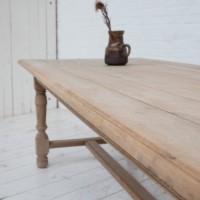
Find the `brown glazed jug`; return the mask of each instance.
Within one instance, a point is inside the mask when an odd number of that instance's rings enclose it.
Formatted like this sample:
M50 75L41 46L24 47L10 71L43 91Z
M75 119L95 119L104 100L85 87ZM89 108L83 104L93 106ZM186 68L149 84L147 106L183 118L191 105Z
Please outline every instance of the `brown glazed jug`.
M106 46L105 57L105 63L108 65L126 65L126 64L128 61L128 56L130 55L131 49L130 45L126 44L124 44L123 37L124 31L109 31L109 42L107 48Z

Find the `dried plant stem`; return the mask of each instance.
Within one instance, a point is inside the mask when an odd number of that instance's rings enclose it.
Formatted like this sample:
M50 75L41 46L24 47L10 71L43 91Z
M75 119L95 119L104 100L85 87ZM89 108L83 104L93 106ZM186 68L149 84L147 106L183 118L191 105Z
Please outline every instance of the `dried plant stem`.
M103 16L104 22L107 26L109 30L110 32L111 30L111 24L110 20L108 16L107 8L107 4L105 4L103 8L101 10Z

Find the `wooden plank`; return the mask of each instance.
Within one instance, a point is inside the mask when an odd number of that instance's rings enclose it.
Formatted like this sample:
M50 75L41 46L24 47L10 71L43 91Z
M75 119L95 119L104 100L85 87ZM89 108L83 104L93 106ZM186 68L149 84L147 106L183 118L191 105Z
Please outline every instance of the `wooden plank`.
M102 164L115 178L124 188L134 199L139 200L155 200L155 198L144 188L139 184L137 180L136 180L120 165L104 150L100 147L98 143L94 141L87 141L86 144L86 146Z
M104 71L110 75L116 76L121 79L127 80L131 80L147 87L150 87L161 91L166 92L183 97L189 98L193 98L195 100L200 100L199 88L198 87L200 81L198 75L200 72L198 66L189 68L184 67L185 65L184 63L183 66L182 72L179 73L180 67L177 68L175 64L171 66L169 62L159 64L159 62L155 61L148 64L148 60L142 59L137 59L131 60L130 58L129 65L116 68L110 67L113 70L105 70L109 68L104 65L102 61L97 61L96 67L90 65L90 62L86 62L89 67L90 68L95 70L99 68L98 66L102 66L103 65ZM72 61L75 65L81 61ZM174 71L171 75L168 71ZM128 67L133 65L136 67ZM187 76L188 72L190 74ZM189 88L193 88L192 90Z
M85 143L88 141L95 141L99 144L105 144L105 142L102 138L98 137L95 138L95 137L91 138L84 138L78 139L62 140L50 141L49 144L49 148L59 148L66 147L81 146L85 146Z
M196 64L183 63L170 61L164 60L146 59L148 58L143 59L145 58L137 58L138 61L142 64L148 62L150 64L154 64L156 63L160 65L167 65L168 67L180 70L180 69L191 70L191 69L198 70L200 69L200 66Z
M180 198L200 199L200 195L199 191L200 173L199 169L200 164L199 145L200 137L199 133L200 129L199 125L167 112L150 105L148 103L139 101L121 93L120 91L115 91L99 84L80 77L71 73L63 73L63 67L72 68L77 65L82 71L84 66L89 65L94 67L98 65L103 68L105 67L98 61L90 61L21 61L20 63L38 79L45 86L65 103L89 124L108 142L114 146L139 165L162 184ZM127 68L107 67L108 70L117 75L116 71L123 69L124 76L130 76L130 70L125 70L136 67L130 64ZM126 87L132 87L131 84Z
M184 78L187 80L195 80L199 81L199 79L198 75L193 72L196 71L197 71L198 74L200 70L200 67L197 65L193 65L185 64L170 62L165 62L157 60L155 61L147 59L137 59L135 63L136 65L139 61L140 65L140 67L136 67L134 70L134 71L139 72L147 72L151 74L155 74L154 73L158 74L162 76L168 76L173 78L176 77L180 78ZM170 71L169 69L170 67ZM154 67L151 67L152 66Z
M194 99L181 96L174 95L167 92L146 86L135 81L134 78L127 80L122 77L118 82L118 76L110 71L105 67L103 68L99 66L95 67L89 66L84 66L84 70L80 70L79 66L75 65L70 68L62 67L63 73L69 73L81 78L86 79L92 82L107 88L121 93L135 99L149 104L155 107L166 111L199 124L200 124L200 102ZM198 75L199 81L200 86L200 72L192 74ZM186 80L183 76L181 80ZM127 87L127 85L131 85L131 87ZM137 68L134 68L134 73ZM147 70L150 71L151 68ZM154 72L156 70L153 68ZM142 68L142 66L139 67ZM87 72L90 71L90 73Z
M159 73L157 69L156 72L150 72L146 69L149 68L155 68L153 67L159 65L157 62L152 63L151 65L146 62L146 63L142 65L138 63L137 59L134 64L136 67L136 71L135 68L130 69L130 72L128 72L132 75L130 77L127 73L126 78L125 78L125 74L123 69L117 70L118 72L119 77L124 77L127 81L131 79L140 84L143 85L159 90L170 93L174 95L182 96L190 99L191 98L199 101L200 99L199 87L198 86L200 81L198 75L196 81L194 77L196 73L199 74L199 69L192 69L192 75L189 79L187 75L188 71L188 68L182 70L184 75L180 76L175 74L179 74L179 70L177 69L173 76L163 72ZM168 66L163 64L159 66L161 71L162 69L163 68ZM168 67L169 71L171 71L171 67ZM137 71L141 66L141 70Z
M198 85L200 84L200 77L199 79L200 68L185 68L184 65L182 70L173 65L171 67L170 63L166 62L166 64L160 64L156 61L153 63L148 64L148 59L145 63L145 60L138 59L130 60L129 65L121 67L116 68L112 68L112 70L108 70L105 65L102 72L107 73L112 76L115 76L121 79L129 81L133 81L141 85L165 92L182 97L185 97L190 99L199 100L200 98ZM99 61L97 65L98 66L94 67L89 64L88 65L89 68L95 70L95 71L99 69L101 65ZM133 65L136 67L128 67Z
M0 28L0 53L1 51L0 60L0 117L3 117L12 115L12 99L13 101L12 92L12 73L11 52L11 42L10 37L11 37L10 12L10 1L4 0L0 1Z
M126 191L122 190L121 191L114 193L106 197L105 196L105 200L112 200L121 199L132 200L132 199L128 194Z

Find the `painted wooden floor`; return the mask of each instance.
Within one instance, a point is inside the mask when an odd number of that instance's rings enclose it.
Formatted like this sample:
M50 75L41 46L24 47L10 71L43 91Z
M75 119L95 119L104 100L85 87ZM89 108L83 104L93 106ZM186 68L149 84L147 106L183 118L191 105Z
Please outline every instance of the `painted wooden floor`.
M50 150L49 157L49 167L46 169L38 169L35 164L34 139L36 131L35 128L35 114L30 114L21 116L4 119L0 119L0 200L4 199L9 200L90 200L130 200L131 198L85 147L74 147ZM47 119L48 127L47 133L50 139L62 139L95 136L95 133L87 127L78 119L67 110L61 109L49 110ZM159 200L169 200L174 199L158 185L144 174L131 163L130 163L120 154L114 150L111 146L106 144L102 146L131 173L135 177Z

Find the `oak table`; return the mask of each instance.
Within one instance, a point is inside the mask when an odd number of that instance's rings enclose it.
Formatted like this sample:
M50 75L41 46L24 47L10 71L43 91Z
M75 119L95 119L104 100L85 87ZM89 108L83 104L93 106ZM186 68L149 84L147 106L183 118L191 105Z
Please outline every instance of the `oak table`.
M41 168L47 167L48 162L47 155L50 148L86 145L96 157L126 189L133 198L138 199L154 199L154 197L150 194L132 177L110 156L99 145L107 142L113 146L129 159L135 163L142 169L172 193L177 199L200 200L200 67L193 65L143 59L130 59L128 65L124 66L106 66L102 60L22 60L18 62L33 75L35 83L36 97L37 126L38 132L36 140L37 165ZM49 91L89 126L99 134L100 138L93 138L59 141L49 141L46 131L46 101L45 90Z

